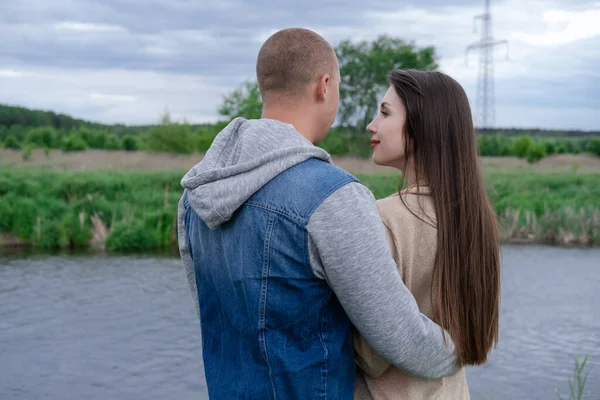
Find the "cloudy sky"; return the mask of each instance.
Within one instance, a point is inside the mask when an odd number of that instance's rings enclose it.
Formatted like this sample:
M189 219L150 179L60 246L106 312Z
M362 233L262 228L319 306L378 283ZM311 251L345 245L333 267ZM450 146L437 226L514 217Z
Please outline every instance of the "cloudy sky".
M186 119L191 122L208 122L218 119L217 108L223 96L247 79L253 79L255 58L263 41L276 30L293 26L312 28L334 45L344 39L369 40L386 33L422 45L435 45L439 58L440 69L456 78L465 88L473 104L475 100L478 58L473 53L465 66L465 47L479 39L473 29L473 17L483 11L484 1L456 0L452 2L441 0L302 0L297 3L286 0L0 0L0 102L56 111L99 122L138 124L155 122L166 108L174 119ZM580 0L499 0L492 3L494 37L510 42L510 57L506 61L504 49L498 49L495 56L496 126L600 130L600 2Z

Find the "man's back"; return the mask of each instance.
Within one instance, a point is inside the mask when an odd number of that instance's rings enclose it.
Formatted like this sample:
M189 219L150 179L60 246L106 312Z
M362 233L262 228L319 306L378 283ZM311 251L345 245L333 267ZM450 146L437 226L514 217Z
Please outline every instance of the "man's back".
M342 186L356 179L321 159L311 158L286 170L270 181L249 198L229 220L215 229L209 228L189 206L185 197L187 234L191 258L194 263L201 319L204 363L209 392L214 399L330 399L351 398L354 380L354 369L350 322L335 295L325 281L316 276L311 268L306 226L313 212L328 195Z
M286 393L277 398L344 398L351 395L353 380L349 375L354 367L349 329L349 319L377 351L394 365L412 374L427 377L441 377L456 371L453 343L445 348L441 328L420 314L414 298L400 280L389 250L373 194L352 176L330 164L330 156L305 138L290 124L268 119L248 120L241 118L233 121L217 136L204 158L181 180L185 191L178 212L179 248L195 303L202 320L204 356L209 391L218 392L211 398L265 398L251 390L267 390L270 383L271 394ZM293 394L311 386L315 392ZM312 377L302 372L321 371Z

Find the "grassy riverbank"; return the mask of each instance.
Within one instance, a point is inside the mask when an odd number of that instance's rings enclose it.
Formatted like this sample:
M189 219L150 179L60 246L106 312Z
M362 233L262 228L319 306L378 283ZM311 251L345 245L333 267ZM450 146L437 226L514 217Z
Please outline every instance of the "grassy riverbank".
M2 168L0 172L0 245L29 245L47 249L93 247L112 251L161 249L176 245L176 231L175 227L177 204L181 194L180 180L184 171L119 172L103 171L67 172L20 168ZM504 171L493 169L486 173L487 187L502 224L503 241L547 243L563 245L600 245L600 173L593 172L525 173L516 170ZM385 197L397 190L397 175L383 174L357 174L359 178L372 190L377 198Z
M600 174L585 174L561 173L555 174L525 174L518 172L487 172L486 177L486 186L502 227L502 239L506 242L522 242L545 243L560 245L600 245ZM394 192L397 186L396 177L374 175L368 176L359 176L373 191L376 197L380 198Z

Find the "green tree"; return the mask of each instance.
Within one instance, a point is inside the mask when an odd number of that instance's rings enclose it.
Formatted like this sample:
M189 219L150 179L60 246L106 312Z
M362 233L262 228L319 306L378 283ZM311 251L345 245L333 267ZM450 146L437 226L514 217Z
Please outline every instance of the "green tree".
M546 153L549 155L553 155L557 153L557 147L554 141L547 141L545 144L546 149Z
M9 134L9 128L6 126L0 124L0 140L5 140L6 138ZM1 113L1 109L0 107L0 111Z
M194 131L196 142L196 147L198 151L202 152L206 152L210 147L215 138L219 131L215 128L209 127L203 126L205 127L200 127Z
M31 129L26 135L25 138L25 143L27 143L40 148L48 147L51 148L55 146L56 134L55 130L51 127L40 127Z
M195 148L195 141L190 129L189 125L176 123L171 122L170 116L166 112L161 119L161 125L151 127L143 140L145 148L150 151L159 152L169 152L185 154L190 154L194 152Z
M107 137L105 148L109 150L118 150L122 148L122 146L121 142L118 137L114 134L109 134Z
M77 130L72 132L72 135L76 135L86 143L87 147L91 147L94 148L93 143L96 144L94 139L95 133L90 129L86 127L81 127L81 128ZM104 146L100 147L103 148Z
M408 43L400 39L382 35L372 42L363 41L355 44L349 40L342 41L336 49L339 62L341 75L339 116L341 124L347 126L355 126L357 130L363 131L378 108L378 103L388 85L387 78L392 70L403 69L437 70L434 47L417 48L413 43Z
M535 144L529 135L525 135L520 137L516 139L513 145L513 153L516 157L523 158L527 157L528 152L529 148Z
M538 161L544 158L546 154L546 146L542 143L532 143L527 149L527 159L529 163L533 163Z
M20 143L24 140L26 132L26 128L23 126L19 124L15 124L15 125L10 126L8 133L9 136L14 136Z
M559 144L557 148L557 153L560 154L564 154L568 152L568 150L567 146L563 143L561 144Z
M4 144L4 147L7 149L13 149L17 150L21 148L21 146L17 139L13 135L9 135L11 136L8 136Z
M87 142L83 140L80 136L73 134L63 138L62 149L67 152L78 151L82 151L87 150L88 146Z
M251 82L247 81L242 84L242 86L235 90L230 94L224 97L222 105L218 109L219 114L231 120L239 117L243 117L249 119L257 119L261 117L262 111L262 100L257 82Z
M600 137L594 137L589 140L589 141L587 145L587 151L598 156L600 156Z
M84 139L92 149L104 149L108 148L109 150L108 143L110 134L105 130L85 130L86 134L84 137Z
M476 138L478 150L480 156L493 156L497 155L494 150L492 136L479 134Z
M123 149L127 151L135 151L139 148L137 139L135 136L131 135L125 135L123 138Z

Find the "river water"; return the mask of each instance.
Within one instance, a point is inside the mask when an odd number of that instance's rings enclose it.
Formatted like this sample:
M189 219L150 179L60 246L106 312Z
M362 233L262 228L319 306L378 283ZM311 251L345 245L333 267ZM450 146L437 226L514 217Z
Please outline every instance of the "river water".
M114 257L91 255L13 255L0 255L0 399L195 399L207 399L201 356L200 329L182 268L177 258L157 256ZM600 249L564 249L540 246L504 246L503 251L503 276L500 341L485 367L468 368L467 373L472 399L556 399L556 387L568 399L568 379L574 370L574 356L589 354L586 394L589 399L600 399Z

